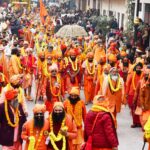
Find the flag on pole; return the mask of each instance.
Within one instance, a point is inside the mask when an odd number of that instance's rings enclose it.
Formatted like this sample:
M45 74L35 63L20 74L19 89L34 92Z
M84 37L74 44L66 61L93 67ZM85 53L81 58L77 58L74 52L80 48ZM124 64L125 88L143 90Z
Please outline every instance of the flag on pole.
M39 0L40 4L40 17L42 24L44 24L46 16L48 15L47 11L42 0Z

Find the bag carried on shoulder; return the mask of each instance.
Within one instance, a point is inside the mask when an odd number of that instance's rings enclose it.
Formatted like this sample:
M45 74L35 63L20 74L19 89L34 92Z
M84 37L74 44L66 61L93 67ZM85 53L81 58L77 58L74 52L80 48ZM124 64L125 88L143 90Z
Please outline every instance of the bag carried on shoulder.
M82 145L81 150L92 150L92 134L96 124L97 119L99 115L99 113L98 113L94 121L94 124L93 124L91 133L89 137L88 138L87 142L86 142Z

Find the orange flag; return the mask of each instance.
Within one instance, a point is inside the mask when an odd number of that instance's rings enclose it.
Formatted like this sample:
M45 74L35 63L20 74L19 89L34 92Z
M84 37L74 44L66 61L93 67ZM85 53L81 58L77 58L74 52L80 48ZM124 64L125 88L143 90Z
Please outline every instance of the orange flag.
M40 4L40 18L43 25L45 21L45 18L48 14L46 9L44 5L42 0L39 0Z

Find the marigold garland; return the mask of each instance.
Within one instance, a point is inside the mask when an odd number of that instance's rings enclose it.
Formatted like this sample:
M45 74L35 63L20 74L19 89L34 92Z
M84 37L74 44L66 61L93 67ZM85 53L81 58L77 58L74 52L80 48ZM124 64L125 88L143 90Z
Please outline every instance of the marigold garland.
M136 72L134 70L132 81L132 85L134 90L136 90L135 82L135 78ZM142 75L141 73L140 80L142 76Z
M93 60L93 64L92 69L90 69L90 65L87 59L86 62L86 66L88 73L88 74L93 75L95 72L95 65ZM90 70L91 70L91 71L90 72Z
M37 140L37 143L34 136L31 136L30 139L28 150L37 150L40 143L41 142L44 130L44 128L42 128L40 132L39 136ZM30 134L33 135L33 124L32 127L30 131Z
M67 109L67 113L71 115L72 116L73 116L75 123L77 126L78 127L82 126L82 101L81 100L77 102L74 106L74 110L73 107L69 100L68 99Z
M14 115L15 123L12 123L9 116L8 109L8 104L6 99L4 102L5 112L6 118L8 122L8 123L10 126L16 128L14 127L18 126L19 122L19 112L18 107L15 112L16 115Z
M117 86L118 87L114 88L112 82L110 75L108 75L108 80L110 87L113 92L116 92L120 90L121 81L120 80L120 76L119 74L117 82Z
M69 56L69 61L71 64L73 71L77 71L78 69L78 65L77 63L78 61L76 57L75 64L74 63Z
M59 89L58 93L56 95L53 91L52 82L51 75L50 78L50 90L52 95L56 97L60 96L61 92L61 86ZM56 79L58 84L60 80L57 74Z
M51 132L49 133L50 141L54 149L55 150L59 150L56 144L54 143L59 141L62 140L63 142L62 150L66 150L66 140L65 136L64 136L60 133L60 129L58 133L57 136L54 134L53 128L53 124L52 115L50 115L50 126ZM64 130L67 130L67 126L66 128L65 123L66 118L64 118L62 122L61 127L62 128L59 128Z
M19 69L23 69L21 65L20 60L16 55L13 55L16 60L19 67Z

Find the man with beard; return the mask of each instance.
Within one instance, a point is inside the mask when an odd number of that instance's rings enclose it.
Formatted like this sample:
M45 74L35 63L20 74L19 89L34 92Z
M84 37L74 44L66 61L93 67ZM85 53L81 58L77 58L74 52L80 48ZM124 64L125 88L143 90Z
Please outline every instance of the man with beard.
M69 94L70 94L68 98L64 103L64 107L66 112L71 115L74 120L77 127L77 138L73 140L73 150L80 150L80 147L83 142L83 137L82 122L84 122L86 114L86 108L84 103L85 102L81 100L79 96L80 96L80 93L78 87L72 87L72 88Z
M143 76L142 72L143 64L140 62L136 64L134 68L132 73L127 77L126 86L126 97L128 101L128 104L131 110L132 115L133 123L131 126L131 128L139 127L141 126L140 123L139 116L135 114L136 105L135 105L133 100L136 89L139 82L142 78Z
M36 104L33 109L34 117L26 122L23 126L23 130L21 135L22 139L26 141L25 150L35 150L33 149L40 150L47 150L47 145L45 143L48 136L49 128L49 121L46 119L44 119L44 114L46 110L46 109L45 105L41 104Z
M124 82L122 78L120 76L118 72L118 69L115 67L114 67L110 69L109 74L105 79L103 83L102 90L104 96L108 99L109 103L109 107L111 114L112 112L115 117L117 116L117 113L119 113L121 109L121 103L123 102L124 98Z
M18 97L18 91L13 89L11 90L7 90L5 94L6 99L5 100L1 105L0 103L0 145L2 145L2 150L22 150L22 141L21 137L22 127L24 123L26 120L26 118L21 105L18 102L17 95Z
M17 48L13 48L15 49L12 49L11 56L9 63L9 75L11 78L14 74L15 75L22 73L23 69L21 65L20 58L20 53L18 49Z
M142 114L138 114L141 115L140 118L140 121L143 128L145 124L148 119L148 118L150 115L150 69L146 69L143 74L144 74L143 77L138 84L134 95L134 104L135 104L142 109L142 113L141 111Z
M7 84L2 90L0 99L0 103L3 103L6 97L5 96L6 91L9 90L14 89L18 90L18 101L22 106L25 114L28 115L27 106L24 95L23 89L21 87L23 80L23 75L21 74L17 74L19 75L13 75L10 79L10 83Z
M82 66L84 75L83 79L84 77L84 90L86 105L93 100L94 94L95 93L90 91L95 91L95 76L97 68L96 69L97 65L97 63L98 62L94 61L94 53L92 52L88 52L87 57L87 59L83 62Z
M61 93L61 82L60 75L58 73L58 69L57 64L52 64L52 66L50 66L48 70L49 74L49 76L48 77L44 79L42 90L43 98L44 101L46 106L46 110L50 112L52 112L53 107L54 103L60 101Z
M80 76L81 69L81 65L79 59L78 60L77 55L74 49L71 49L69 52L69 56L65 65L66 65L65 74L66 74L65 79L66 83L65 84L65 89L68 93L70 91L71 87L75 86L79 86L79 85L81 82L81 74Z
M72 140L75 139L77 136L77 129L72 117L66 113L65 112L64 107L62 102L55 102L52 113L51 114L49 118L50 122L50 129L49 138L47 138L48 150L52 150L57 149L62 150L60 149L67 150L75 150L73 149Z

